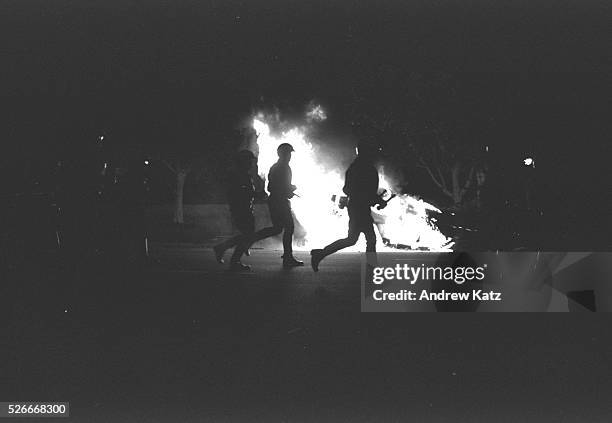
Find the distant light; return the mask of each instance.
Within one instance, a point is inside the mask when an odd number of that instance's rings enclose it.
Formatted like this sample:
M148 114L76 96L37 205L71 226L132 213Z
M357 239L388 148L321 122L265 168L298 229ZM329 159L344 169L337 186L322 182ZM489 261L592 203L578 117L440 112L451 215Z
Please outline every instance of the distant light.
M104 135L101 135L98 137L99 141L103 141L104 139Z
M489 146L485 146L485 151L488 152L489 150Z
M144 163L145 165L149 165L149 161L147 160L145 160Z
M523 162L525 166L530 166L535 167L535 162L533 158L529 157L528 157L524 159Z
M65 308L64 313L68 313L68 309L66 309Z

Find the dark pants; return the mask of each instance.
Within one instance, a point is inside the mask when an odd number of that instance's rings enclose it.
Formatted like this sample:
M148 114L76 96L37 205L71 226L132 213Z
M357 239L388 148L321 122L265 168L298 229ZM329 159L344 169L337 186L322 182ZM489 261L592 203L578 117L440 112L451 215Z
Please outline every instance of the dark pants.
M236 227L240 233L234 237L230 238L217 246L219 248L226 250L230 248L235 247L234 251L231 258L231 262L238 262L249 247L249 241L254 233L254 216L252 210L241 211L240 212L232 211L232 218Z
M369 204L351 204L350 201L348 207L349 221L349 228L347 237L336 241L330 244L323 249L323 258L342 249L355 245L358 240L360 234L364 233L366 240L366 252L376 252L376 237L374 229L374 225Z
M292 242L294 230L294 223L292 214L290 201L287 199L281 199L270 197L268 203L272 225L271 227L264 228L254 233L250 240L247 248L254 243L269 237L277 235L283 232L283 241L284 257L292 257Z

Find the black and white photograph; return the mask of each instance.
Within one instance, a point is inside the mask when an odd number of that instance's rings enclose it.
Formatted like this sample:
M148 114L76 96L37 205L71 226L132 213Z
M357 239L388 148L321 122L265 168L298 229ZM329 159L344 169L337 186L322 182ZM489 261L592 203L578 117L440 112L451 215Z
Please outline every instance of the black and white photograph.
M0 91L2 99L0 181L0 422L59 418L75 422L333 423L337 422L596 423L612 421L610 368L612 358L612 181L612 5L599 0L330 0L0 0Z

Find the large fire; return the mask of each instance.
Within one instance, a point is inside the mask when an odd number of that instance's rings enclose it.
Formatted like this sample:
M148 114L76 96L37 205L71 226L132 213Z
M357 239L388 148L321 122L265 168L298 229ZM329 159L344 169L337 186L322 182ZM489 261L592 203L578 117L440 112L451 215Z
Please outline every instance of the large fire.
M317 158L316 150L308 140L305 129L295 127L276 136L272 134L269 126L261 116L253 119L253 127L257 134L258 156L258 170L261 177L265 179L270 168L277 160L276 150L279 144L287 142L295 148L290 165L293 172L293 182L297 187L296 196L291 201L295 217L306 233L296 247L305 249L320 248L337 239L346 237L348 228L348 216L346 208L339 207L339 198L343 196L342 189L344 182L344 169L326 169ZM440 212L432 205L407 195L398 195L382 210L371 209L376 223L379 249L383 249L383 245L393 245L415 250L450 251L453 245L452 241L439 231L432 220L427 217L427 210ZM392 191L390 182L381 173L380 178L380 187ZM355 248L363 251L365 244L363 234Z

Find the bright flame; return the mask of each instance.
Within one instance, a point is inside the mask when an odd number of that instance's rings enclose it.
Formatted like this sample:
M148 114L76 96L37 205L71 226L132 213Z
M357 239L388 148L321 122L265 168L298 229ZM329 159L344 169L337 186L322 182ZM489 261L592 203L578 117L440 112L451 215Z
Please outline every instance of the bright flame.
M271 134L270 127L259 117L253 120L253 127L258 135L257 142L259 150L258 161L259 174L265 181L270 168L277 160L276 150L279 144L287 142L295 148L290 164L293 176L293 184L297 186L296 195L291 201L295 217L306 232L301 247L306 249L320 248L337 239L346 237L348 229L348 216L346 208L339 208L339 199L343 195L344 175L338 171L325 169L317 158L316 150L307 139L304 131L299 128L293 128L277 136ZM452 241L439 231L427 216L427 210L438 211L435 207L425 202L406 195L399 195L390 201L384 210L371 209L378 231L378 248L383 249L382 237L389 245L400 245L412 249L420 249L436 251L451 251ZM389 183L382 174L380 180L380 187L391 191ZM355 248L362 250L365 245L363 235Z
M424 201L405 194L402 194L391 200L383 210L372 209L375 222L382 222L378 227L381 236L388 240L388 244L405 246L411 249L421 249L433 251L451 251L454 244L451 239L447 238L435 225L434 221L428 217L427 212L432 211L438 213L442 212L434 206ZM384 175L380 175L380 187L391 192L391 185Z

